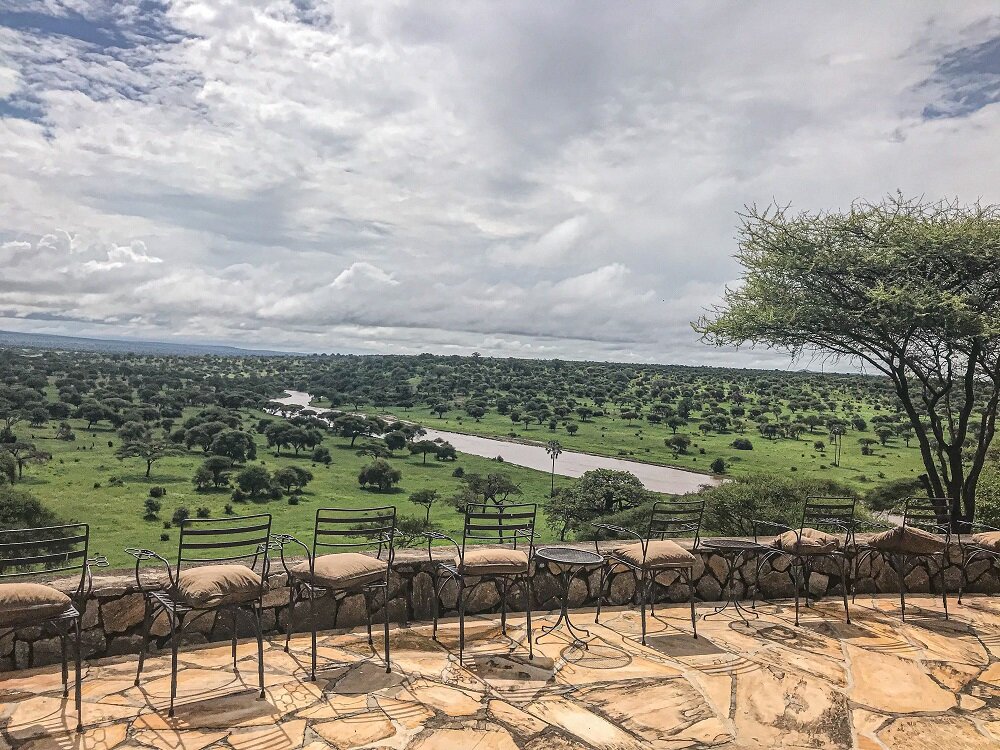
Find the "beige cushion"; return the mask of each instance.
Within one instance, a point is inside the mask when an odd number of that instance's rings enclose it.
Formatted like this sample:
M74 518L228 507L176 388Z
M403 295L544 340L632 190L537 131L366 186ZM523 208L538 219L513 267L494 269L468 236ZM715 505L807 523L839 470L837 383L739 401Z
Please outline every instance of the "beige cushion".
M811 555L827 554L839 550L841 545L841 539L834 535L811 528L801 528L801 539L796 531L787 531L776 537L772 543L772 546L790 554Z
M181 601L189 606L201 608L220 606L248 601L257 598L261 591L261 577L249 567L241 564L225 564L223 565L207 565L180 570L177 581L177 589Z
M922 529L909 526L901 526L876 534L867 541L870 547L884 552L908 554L933 554L943 552L946 548L946 543L943 538Z
M695 556L675 542L670 540L652 540L648 543L644 560L642 542L637 542L616 548L611 552L615 556L636 567L656 568L663 567L686 567L693 566L695 562Z
M972 536L972 543L980 546L991 551L1000 552L1000 531L994 531L992 532L986 532L978 533Z
M455 557L455 564L460 573L471 575L505 575L527 573L529 565L528 556L523 550L516 549L484 546L466 548L464 558Z
M289 571L293 577L307 581L319 587L343 590L361 587L385 578L387 562L365 554L354 552L322 555L315 558L313 571L311 573L308 559L291 567Z
M37 583L0 583L0 627L9 627L27 623L43 621L63 614L72 604L70 598L64 593L50 586Z

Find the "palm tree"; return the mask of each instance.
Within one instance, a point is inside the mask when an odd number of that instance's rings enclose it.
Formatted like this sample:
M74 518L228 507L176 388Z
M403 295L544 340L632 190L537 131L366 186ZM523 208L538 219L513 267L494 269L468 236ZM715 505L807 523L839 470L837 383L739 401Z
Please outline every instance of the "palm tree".
M554 496L554 481L555 463L562 451L562 445L556 440L551 440L546 443L545 450L552 460L551 480L550 493L550 497Z

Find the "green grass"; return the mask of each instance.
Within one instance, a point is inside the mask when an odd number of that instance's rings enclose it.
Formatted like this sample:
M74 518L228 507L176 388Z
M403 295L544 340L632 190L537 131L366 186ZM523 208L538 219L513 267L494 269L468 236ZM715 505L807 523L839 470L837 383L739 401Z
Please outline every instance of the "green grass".
M397 412L398 416L420 422L430 428L506 438L513 432L518 439L542 443L555 439L566 449L678 467L708 473L713 460L722 457L728 468L727 473L734 476L764 473L792 473L799 477L818 477L840 481L862 491L879 482L916 476L924 471L915 439L908 448L900 438L891 438L885 446L875 445L874 455L863 456L857 439L864 437L876 438L872 431L860 432L852 430L843 436L840 466L834 466L829 437L825 429L817 426L815 434L805 433L797 439L764 439L751 424L744 435L730 433L704 435L696 428L701 420L692 416L689 424L677 431L691 438L692 445L687 454L675 455L663 442L672 435L670 428L640 420L630 423L620 418L599 417L587 422L576 422L580 428L576 435L570 435L561 424L553 431L546 425L531 424L526 430L522 421L513 426L508 417L489 411L479 422L457 411L451 411L441 419L423 407ZM751 439L753 451L735 450L730 444L738 437ZM825 453L814 450L814 443L819 439L828 445ZM871 409L861 412L871 428Z
M213 516L223 516L226 503L232 502L229 491L197 493L190 479L205 457L199 449L180 456L165 458L153 465L150 479L144 478L144 461L117 459L107 441L119 444L117 433L105 427L88 431L80 420L69 420L78 438L73 443L54 439L55 423L39 428L22 427L18 431L54 456L46 465L26 467L23 479L16 486L31 491L63 519L91 523L91 550L107 555L112 567L126 567L134 560L123 552L129 546L152 548L172 560L176 555L179 530L162 528L177 507L186 506L194 517L197 507L207 507ZM453 494L461 482L451 474L459 465L468 473L506 472L522 487L524 501L543 503L549 492L549 474L466 455L453 462L427 461L401 454L391 462L403 471L400 486L388 494L361 490L356 479L359 469L371 459L357 456L346 440L328 437L324 443L334 457L331 466L313 465L308 457L274 456L261 435L255 435L258 445L258 459L271 470L296 463L307 467L316 475L295 506L289 505L286 498L266 502L232 503L237 514L268 512L273 515L273 530L310 539L316 508L336 506L355 507L396 504L400 516L423 517L424 509L407 501L410 493L423 488L437 489L443 498ZM449 503L441 500L432 508L431 522L446 532L461 531L461 518ZM158 521L143 520L143 504L151 486L160 485L167 489ZM250 426L265 414L251 412L244 425ZM539 533L551 535L539 513ZM124 487L110 486L112 476L124 480ZM169 541L160 541L161 532L171 535ZM570 480L557 478L557 486Z

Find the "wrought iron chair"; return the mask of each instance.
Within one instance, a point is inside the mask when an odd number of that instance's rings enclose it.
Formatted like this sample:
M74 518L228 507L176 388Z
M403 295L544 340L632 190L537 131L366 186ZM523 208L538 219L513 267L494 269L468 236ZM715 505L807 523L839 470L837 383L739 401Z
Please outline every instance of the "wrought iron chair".
M957 542L962 558L957 602L961 605L963 593L968 584L968 566L977 559L985 559L989 565L1000 559L1000 529L978 522L964 522L959 525L959 530L956 536ZM963 541L963 533L968 538Z
M82 614L92 588L91 567L107 567L107 560L102 556L89 557L89 526L85 524L67 524L55 526L6 530L0 530L0 631L28 625L53 627L60 638L63 697L69 696L67 643L71 629L75 640L75 705L77 713L77 731L82 733L82 649L81 640ZM33 576L72 572L80 571L80 582L70 595L48 584L20 580Z
M232 616L232 650L234 669L237 661L237 616L242 613L250 618L255 630L258 647L258 671L260 698L264 697L263 637L261 622L262 600L267 590L271 519L270 513L220 519L187 519L181 523L177 562L173 568L165 558L151 550L130 548L125 551L136 558L135 573L137 585L145 597L143 644L139 657L135 685L139 685L154 616L162 611L170 626L171 662L171 682L169 716L173 717L177 686L177 668L178 648L185 618L190 614L229 610ZM156 560L166 568L167 587L154 589L145 586L140 576L140 567L146 560Z
M800 589L805 597L806 607L810 607L809 584L814 562L825 559L835 562L839 568L846 621L850 623L848 592L850 588L851 554L855 547L855 525L856 499L848 497L807 497L803 509L802 520L797 529L778 523L754 519L754 542L759 541L758 535L761 528L780 530L769 550L759 553L756 574L758 581L763 564L776 557L784 557L790 560L788 571L794 587L795 603L795 624L799 625Z
M532 503L501 505L480 503L466 505L462 543L441 532L424 532L428 542L428 555L430 559L433 540L447 541L456 547L456 555L452 562L439 562L432 574L433 602L433 639L437 639L440 593L449 580L454 580L458 587L457 603L459 611L459 665L463 663L465 639L465 604L464 593L466 578L487 575L497 577L501 585L501 634L507 635L506 621L507 599L512 586L519 585L525 595L527 636L529 651L529 659L533 659L531 612L532 591L529 570L534 548L534 533L537 505ZM480 542L493 542L489 546Z
M951 541L951 529L950 516L951 500L946 498L911 497L905 501L902 524L871 537L865 543L857 545L854 580L856 584L861 562L877 553L888 559L896 574L899 585L901 618L905 620L906 604L905 566L908 561L915 559L935 559L939 561L939 571L945 620L949 618L947 603L947 588L944 573Z
M319 509L316 514L312 549L291 535L279 534L272 536L280 551L282 565L288 577L289 589L289 606L286 627L285 652L289 650L294 609L297 602L308 599L312 645L311 664L311 680L316 681L317 653L317 626L314 600L330 592L339 599L360 592L365 598L369 646L374 647L372 632L372 604L378 591L383 591L384 607L384 651L386 672L391 672L389 636L388 596L389 576L394 556L394 544L396 532L396 509L394 505L360 509L332 508ZM284 549L287 544L296 544L306 552L307 560L289 565L284 556ZM376 556L364 554L364 550L376 550ZM323 555L324 550L336 550Z
M700 531L705 505L703 500L677 500L655 502L651 511L646 536L626 528L609 524L594 524L595 528L638 540L612 548L602 568L595 619L598 623L606 585L610 580L610 574L615 564L629 568L635 577L640 600L641 622L641 643L646 645L646 602L650 602L650 614L655 617L655 584L657 575L667 570L676 570L687 583L693 635L697 639L693 573L696 559L693 553L699 551ZM682 537L694 537L691 551L686 550L673 540ZM596 539L597 553L602 554Z

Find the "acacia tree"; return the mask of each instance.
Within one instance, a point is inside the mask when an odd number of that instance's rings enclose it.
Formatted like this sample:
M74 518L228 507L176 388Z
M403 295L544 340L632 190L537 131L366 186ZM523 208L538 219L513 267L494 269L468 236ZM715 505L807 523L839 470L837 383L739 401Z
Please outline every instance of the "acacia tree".
M1000 384L1000 207L947 201L931 203L895 195L876 203L858 202L847 212L794 213L786 207L749 208L741 217L737 258L744 267L742 283L726 291L723 302L693 325L705 341L721 345L755 344L784 349L796 355L822 353L873 367L889 379L918 442L925 471L922 481L929 496L949 498L952 523L971 520L975 512L976 486L994 436Z

